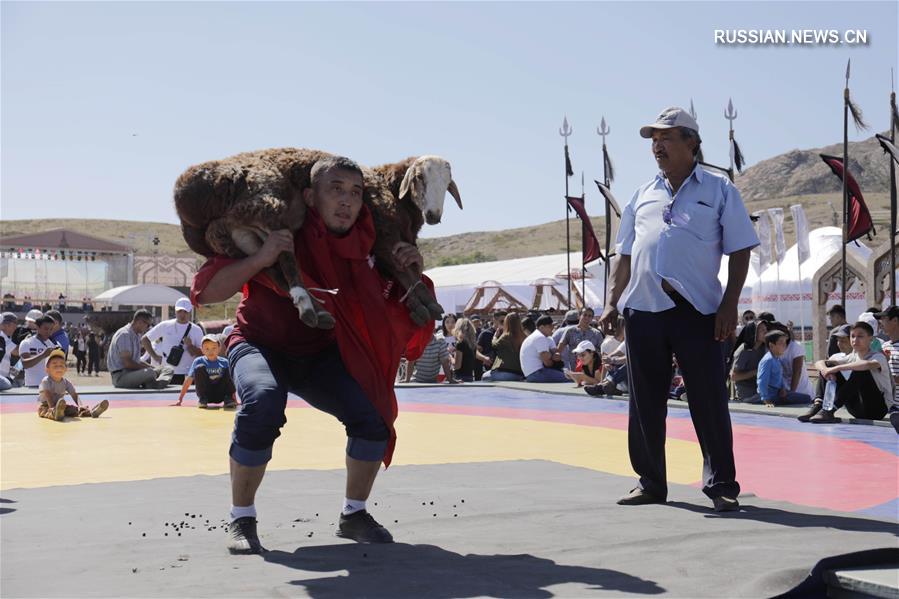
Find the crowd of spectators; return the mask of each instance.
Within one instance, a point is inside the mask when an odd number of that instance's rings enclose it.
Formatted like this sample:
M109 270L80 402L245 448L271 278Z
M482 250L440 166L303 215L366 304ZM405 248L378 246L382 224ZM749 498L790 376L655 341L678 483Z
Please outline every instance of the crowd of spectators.
M803 339L795 337L792 322L780 323L771 312L744 311L737 332L722 347L723 358L730 374L731 401L769 406L809 405L809 412L799 417L802 422L839 422L834 412L843 406L855 418L880 419L888 415L899 432L899 350L892 352L892 343L899 343L899 307L882 311L871 307L849 325L839 304L828 311L831 327L828 338L828 359L809 368ZM628 392L626 326L622 317L612 335L605 335L596 327L594 310L587 308L569 311L560 319L549 314L497 311L490 314L484 327L479 316L446 315L424 353L398 380L417 383L502 382L561 383L572 382L592 396L613 396ZM672 364L671 398L689 401L689 391L685 386L675 358ZM833 391L832 403L824 403L829 381ZM813 386L809 371L817 375L817 386Z
M81 298L79 303L71 300L61 291L52 305L50 299L40 300L35 300L29 295L23 293L21 302L18 301L17 294L10 292L5 292L2 298L2 310L5 312L27 312L33 309L37 309L43 313L53 309L54 304L59 312L89 313L94 311L93 301L91 297L85 296Z
M834 305L827 313L830 320L826 359L814 364L818 385L811 385L804 344L794 336L792 323L779 323L771 312L743 312L737 332L724 346L723 357L730 371L732 401L765 405L808 404L809 410L798 418L803 422L821 423L840 422L836 412L843 406L855 418L880 419L888 416L899 432L899 349L892 351L899 340L899 306L882 311L872 306L849 324L842 306ZM534 383L572 383L594 396L612 396L628 392L626 327L622 318L612 335L603 335L596 326L594 310L567 311L561 319L549 314L496 310L487 317L446 314L419 360L407 364L397 380L420 383L446 383L518 381ZM141 310L111 338L102 331L91 330L87 323L64 322L61 310L30 308L21 324L12 312L3 312L0 328L0 391L16 386L37 387L45 375L47 357L55 349L73 357L78 375L99 376L101 365L109 369L114 386L128 388L157 388L184 382L199 360L218 375L220 363L204 357L205 331L190 319L192 308L186 299L175 305L176 318L154 325L151 313ZM684 385L675 359L672 365L671 397L689 401L689 390ZM8 293L4 298L5 305L14 300Z
M397 379L402 382L431 383L443 382L451 384L477 381L500 382L574 382L592 395L619 394L627 390L626 350L624 320L620 319L614 335L605 336L596 328L594 310L588 307L579 311L570 310L560 319L551 313L521 312L497 310L482 319L480 315L460 316L448 313L439 324L432 339L418 360L403 365Z

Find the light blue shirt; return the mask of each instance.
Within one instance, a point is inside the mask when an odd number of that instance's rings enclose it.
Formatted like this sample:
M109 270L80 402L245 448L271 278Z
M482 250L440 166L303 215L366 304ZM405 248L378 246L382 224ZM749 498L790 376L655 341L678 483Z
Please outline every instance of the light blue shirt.
M768 351L759 363L757 370L757 384L758 392L763 401L773 401L777 399L780 391L784 386L783 377L783 369L778 359Z
M629 284L619 302L619 307L651 312L659 312L673 308L675 304L663 290L661 284L663 278L702 314L714 314L718 309L724 292L718 279L722 256L757 246L759 242L753 226L737 189L726 176L704 170L698 163L675 195L670 226L663 221L663 213L672 198L671 189L662 172L638 189L623 211L616 243L616 253L631 256L631 275Z

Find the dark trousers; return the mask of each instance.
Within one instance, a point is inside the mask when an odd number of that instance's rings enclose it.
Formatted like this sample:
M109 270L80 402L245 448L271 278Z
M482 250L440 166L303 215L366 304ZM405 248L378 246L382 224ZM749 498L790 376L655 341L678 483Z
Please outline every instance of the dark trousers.
M86 352L82 351L75 350L74 354L76 358L76 370L78 374L86 370L87 365Z
M99 353L88 352L88 359L87 370L88 374L94 372L99 373L100 369L99 362L100 362Z
M688 406L703 457L703 492L710 497L722 496L737 497L740 488L735 475L732 432L721 343L714 340L715 315L703 315L682 299L674 308L656 313L626 309L628 373L630 399L628 435L628 446L632 467L639 476L639 487L660 498L667 498L665 450L667 403L672 374L672 354L676 355L688 394Z
M826 379L820 375L816 384L815 395L813 399L823 401L824 396L826 388Z
M834 403L834 410L845 406L854 418L880 420L887 414L886 404L880 390L877 386L870 371L854 371L847 380L841 374L836 376L837 391Z
M225 372L216 380L211 380L208 373L205 368L196 368L194 375L194 381L196 394L201 401L205 403L227 403L231 401L235 389L229 373Z

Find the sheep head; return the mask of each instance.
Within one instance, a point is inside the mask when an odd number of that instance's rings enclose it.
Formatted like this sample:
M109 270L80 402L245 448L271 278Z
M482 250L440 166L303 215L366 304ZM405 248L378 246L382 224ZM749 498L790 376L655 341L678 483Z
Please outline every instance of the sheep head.
M450 163L439 156L422 156L414 161L405 173L400 186L399 199L403 200L409 197L422 212L428 225L438 224L442 217L445 194L449 192L454 198L460 209L462 209L462 201L457 187L452 178Z

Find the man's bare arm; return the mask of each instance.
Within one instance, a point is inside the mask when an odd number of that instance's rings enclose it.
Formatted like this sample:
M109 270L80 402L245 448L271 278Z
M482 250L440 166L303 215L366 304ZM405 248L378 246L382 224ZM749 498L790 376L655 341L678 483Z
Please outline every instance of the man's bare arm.
M628 285L631 274L631 255L619 255L612 259L610 267L610 282L606 306L605 306L602 314L598 320L598 324L601 331L606 334L611 334L614 327L616 326L618 313L617 306L621 296Z
M197 301L201 304L212 304L225 301L240 291L244 284L263 269L275 263L281 251L293 252L293 237L289 230L283 229L271 232L261 248L253 255L237 261L224 267L216 273L197 297Z

